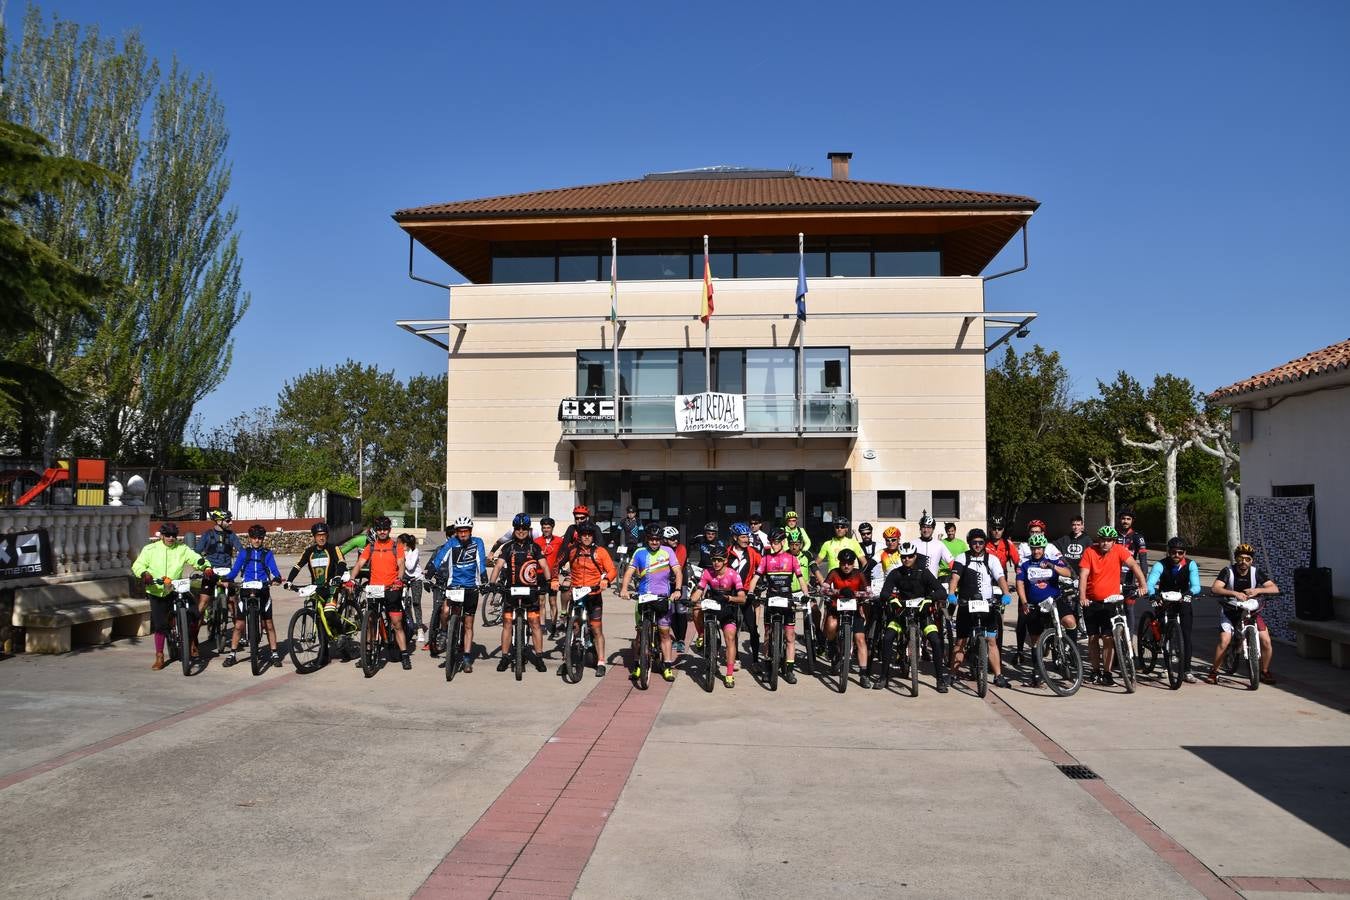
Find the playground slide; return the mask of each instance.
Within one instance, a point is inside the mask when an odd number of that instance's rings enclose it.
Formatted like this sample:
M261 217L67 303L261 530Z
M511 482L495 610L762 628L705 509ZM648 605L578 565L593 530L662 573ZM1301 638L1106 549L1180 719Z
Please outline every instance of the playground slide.
M18 506L26 505L39 496L50 487L69 478L70 474L69 469L59 467L46 469L41 479L30 489L15 501Z

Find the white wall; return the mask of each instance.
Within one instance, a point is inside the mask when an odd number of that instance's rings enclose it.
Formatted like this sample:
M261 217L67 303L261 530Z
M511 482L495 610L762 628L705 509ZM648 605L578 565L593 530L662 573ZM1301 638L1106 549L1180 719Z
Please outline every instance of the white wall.
M1338 596L1350 596L1350 546L1343 537L1347 511L1350 507L1350 470L1346 462L1350 438L1350 385L1300 396L1287 396L1270 409L1253 411L1253 442L1240 445L1242 496L1271 496L1273 485L1313 484L1314 488L1318 565L1333 569L1333 589Z
M277 500L241 495L236 487L231 486L228 493L229 501L226 507L236 519L247 520L259 519L312 518L324 518L326 513L325 494L321 492L310 494L303 513L297 514L294 498L288 497Z

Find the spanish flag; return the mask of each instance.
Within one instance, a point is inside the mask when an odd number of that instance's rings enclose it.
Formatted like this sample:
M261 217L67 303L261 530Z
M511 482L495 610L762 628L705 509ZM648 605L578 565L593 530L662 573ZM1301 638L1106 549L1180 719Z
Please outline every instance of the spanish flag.
M707 326L714 311L714 291L711 279L709 256L705 237L705 251L702 302L700 320Z

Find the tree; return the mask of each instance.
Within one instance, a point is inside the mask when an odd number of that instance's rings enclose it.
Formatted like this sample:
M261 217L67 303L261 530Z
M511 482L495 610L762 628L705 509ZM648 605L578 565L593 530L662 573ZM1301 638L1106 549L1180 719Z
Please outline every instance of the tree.
M1056 490L1062 486L1064 462L1062 458L1067 437L1077 432L1071 422L1067 375L1057 352L1047 351L1038 345L1020 357L1009 345L1001 363L986 373L987 454L989 505L1008 518L1015 517L1017 506L1030 499L1053 499L1042 496L1046 490Z
M1222 419L1216 421L1212 418L1197 420L1194 433L1194 445L1203 452L1218 459L1221 467L1225 514L1225 534L1230 554L1241 539L1240 522L1239 484L1238 479L1240 460L1238 448L1232 440L1228 423Z
M1086 505L1087 499L1093 488L1101 483L1097 475L1089 469L1086 475L1065 464L1063 473L1068 490L1079 501L1079 515L1086 523Z
M21 451L26 455L34 453L33 427L42 413L63 408L71 401L71 389L50 356L42 353L37 337L41 319L48 316L84 321L89 317L93 298L106 287L102 280L80 269L24 227L22 213L39 202L42 195L63 190L90 189L111 182L110 173L95 165L52 154L47 140L31 130L9 122L0 122L0 335L0 413L6 419L19 418Z
M1177 513L1178 496L1177 477L1177 460L1180 453L1194 445L1193 420L1173 428L1163 425L1151 411L1145 414L1145 426L1155 437L1154 441L1138 441L1130 438L1127 433L1121 432L1120 439L1125 446L1154 452L1163 456L1165 477L1165 526L1168 536L1179 535Z
M1118 488L1138 486L1144 482L1142 476L1154 468L1154 464L1146 464L1135 462L1115 462L1109 457L1102 461L1090 460L1089 464L1092 474L1107 490L1107 520L1113 524L1116 520L1116 493Z

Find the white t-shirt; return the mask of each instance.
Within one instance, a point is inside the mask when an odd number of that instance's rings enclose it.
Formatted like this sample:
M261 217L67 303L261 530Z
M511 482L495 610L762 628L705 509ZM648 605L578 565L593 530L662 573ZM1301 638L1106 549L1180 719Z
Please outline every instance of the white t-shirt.
M935 536L927 541L920 539L913 541L919 553L925 556L927 567L934 577L938 577L939 567L942 563L950 564L953 559L951 552L941 540Z
M405 548L405 579L416 579L421 577L421 573L418 567L419 549L415 548Z
M957 573L963 580L974 575L978 578L981 596L986 600L993 600L994 596L1002 593L997 584L999 579L1005 577L1005 571L999 559L992 554L986 552L983 558L971 559L971 553L961 553L954 561L953 568L961 567ZM994 578L989 578L991 570ZM985 560L989 563L986 569Z
M1061 550L1052 543L1047 543L1045 550L1045 558L1052 560L1059 560L1062 556ZM1028 543L1023 541L1018 546L1019 559L1024 561L1031 558L1031 551Z

